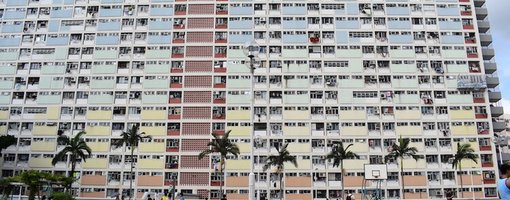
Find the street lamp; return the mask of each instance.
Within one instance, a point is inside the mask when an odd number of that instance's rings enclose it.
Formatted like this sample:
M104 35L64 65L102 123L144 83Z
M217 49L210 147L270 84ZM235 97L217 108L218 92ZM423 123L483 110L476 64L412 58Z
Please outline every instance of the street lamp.
M255 41L250 41L245 44L243 50L244 54L249 58L248 62L246 62L250 70L251 89L250 92L252 102L250 106L251 114L251 121L252 127L254 122L254 102L255 98L254 91L254 71L256 67L260 63L258 55L260 48ZM255 190L255 186L254 161L254 152L255 148L254 141L254 133L252 128L251 139L252 148L251 151L251 171L249 175L249 200L256 200Z

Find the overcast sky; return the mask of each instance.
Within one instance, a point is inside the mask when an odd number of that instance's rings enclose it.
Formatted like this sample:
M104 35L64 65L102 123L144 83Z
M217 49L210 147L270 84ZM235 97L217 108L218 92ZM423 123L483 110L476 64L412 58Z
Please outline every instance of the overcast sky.
M498 72L500 79L500 86L499 86L504 98L503 103L505 107L505 113L510 115L510 0L486 0L486 5L489 10L489 17L491 24L491 33L493 37L493 46L496 52L496 59L498 67Z

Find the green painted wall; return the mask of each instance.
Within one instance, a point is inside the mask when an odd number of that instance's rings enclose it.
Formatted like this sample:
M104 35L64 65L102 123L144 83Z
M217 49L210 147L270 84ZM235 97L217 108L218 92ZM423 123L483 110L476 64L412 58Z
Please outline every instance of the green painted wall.
M148 64L150 65L145 65L144 71L145 73L158 74L169 73L171 66L170 64L160 64L162 65L156 64Z

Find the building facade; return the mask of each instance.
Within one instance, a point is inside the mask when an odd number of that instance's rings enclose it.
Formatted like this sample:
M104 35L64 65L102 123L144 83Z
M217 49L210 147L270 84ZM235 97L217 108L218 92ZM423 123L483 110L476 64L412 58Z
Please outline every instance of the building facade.
M502 114L494 56L484 0L283 0L0 0L0 134L16 135L19 144L5 149L1 163L3 176L11 176L27 168L62 173L66 172L66 159L52 167L51 158L61 147L56 142L58 131L70 135L86 130L86 140L93 150L93 155L78 167L77 195L81 197L103 199L128 190L130 179L134 178L135 192L139 197L145 192L165 192L175 184L179 191L218 200L220 180L216 155L199 160L198 153L207 148L212 135L231 131L232 140L240 146L241 156L227 160L225 184L228 199L248 199L248 173L255 170L257 195L271 199L278 198L279 183L274 173L261 171L263 160L279 146L289 143L289 151L297 157L298 167L287 165L284 172L285 199L319 200L338 198L342 180L347 191L360 197L363 188L374 188L375 182L363 182L364 164L379 164L399 137L408 138L423 158L417 161L404 159L405 197L409 199L442 199L447 191L460 190L460 179L464 185L463 195L485 199L496 197L497 164L493 134L504 130L504 125L491 119ZM112 144L122 132L137 122L154 139L141 142L133 159L125 148L115 148ZM324 158L336 140L353 145L352 149L361 158L345 161L345 179L340 180L341 171ZM464 174L457 175L451 165L456 143L471 143L479 157L478 163L463 161ZM388 164L389 176L383 183L384 197L396 200L400 195L399 165L392 161ZM252 77L244 49L246 41L255 41L260 47ZM129 172L130 162L136 162L133 177Z

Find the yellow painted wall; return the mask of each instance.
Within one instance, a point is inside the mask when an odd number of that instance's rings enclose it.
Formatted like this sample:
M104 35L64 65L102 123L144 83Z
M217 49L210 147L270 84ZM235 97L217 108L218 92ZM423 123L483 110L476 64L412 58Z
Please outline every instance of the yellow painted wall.
M53 136L57 135L58 129L58 127L56 126L51 126L41 125L43 126L34 125L32 131L32 135L37 136Z
M480 159L477 159L478 164L474 162L471 160L462 160L461 163L463 169L476 168L480 168L481 164L481 163Z
M283 118L287 120L291 120L306 119L306 120L310 119L310 111L296 111L292 110L294 111L283 111Z
M8 129L6 125L4 126L0 126L0 135L8 134L7 133L7 131Z
M228 170L250 170L251 168L251 164L250 160L227 160L225 165L225 169Z
M140 127L140 133L143 132L147 133L146 134L146 135L157 136L165 136L167 133L167 128L164 126L144 126Z
M397 135L410 136L422 135L422 130L424 129L420 126L397 126L395 127L396 133Z
M82 168L87 169L104 169L108 168L108 160L105 158L90 158L85 161L87 162L82 162Z
M283 134L287 136L306 136L310 135L310 132L309 127L293 127L283 126L282 131L283 129Z
M451 129L452 135L477 135L477 130L475 125L470 126L466 126L462 125L464 126L451 126Z
M46 118L49 119L59 119L60 117L60 107L52 106L54 107L48 107L47 110Z
M236 143L240 151L240 153L246 153L251 152L252 148L252 147L251 143L246 143L242 142L244 143Z
M231 131L230 136L250 136L252 132L252 126L227 126L226 128L227 132L229 130Z
M307 169L311 169L311 160L304 160L297 158L297 162L298 166L297 169L293 164L289 163L285 163L284 166L285 170L298 170Z
M356 153L364 153L368 152L368 144L367 142L363 143L353 142L355 143L346 143L344 144L344 148L348 146L347 145L352 144L354 145L350 147L349 150Z
M426 167L426 160L424 159L420 159L417 161L416 161L413 159L404 159L403 163L404 165L404 169L421 169Z
M92 120L108 120L112 119L112 111L104 111L102 110L90 111L91 110L87 111L87 116L86 114L87 119Z
M53 168L52 163L51 165L52 158L30 158L28 162L29 166L29 167L34 168Z
M9 111L0 111L0 119L5 120L5 119L9 119L9 115L10 115Z
M287 148L290 153L307 153L311 152L311 144L307 143L289 143L288 147Z
M60 107L52 106L48 107L47 106L47 110L46 114L35 114L34 117L36 119L46 119L44 120L51 119L55 119L55 120L60 118Z
M366 126L347 126L343 127L340 127L340 133L341 135L350 136L359 136L366 135L368 134L368 130Z
M340 111L339 113L341 121L342 120L362 120L366 119L366 111L362 110L349 110L347 111Z
M409 145L411 147L416 147L418 150L418 152L421 152L425 151L425 146L423 142L410 142Z
M467 143L469 143L471 146L475 151L479 151L479 143L477 142L460 142L460 143L461 145ZM454 153L455 152L457 151L457 145L459 142L454 142L452 145Z
M395 110L395 118L398 119L407 119L411 120L416 119L421 119L421 112L418 110Z
M164 169L164 162L166 162L162 159L138 159L138 162L137 167L140 169Z
M357 170L364 169L364 165L367 164L369 164L369 161L367 160L361 160L352 159L348 160L344 160L344 168L347 170Z
M229 120L250 120L250 111L248 110L227 110L226 113L226 119Z
M108 152L109 150L109 143L107 142L88 142L87 145L91 148L92 152Z
M449 113L450 118L454 120L459 119L475 119L475 114L474 110L450 110Z
M86 133L87 131L87 136L107 136L111 135L111 126L87 126L85 129Z
M37 142L33 141L31 144L31 150L34 151L43 151L41 152L55 151L56 147L56 142L47 142L43 141Z
M140 143L138 149L139 152L146 153L164 153L166 150L166 146L164 142L157 142L159 143L154 142L151 142L147 143Z
M144 120L162 120L167 119L168 113L166 110L142 110L141 113L141 119Z

